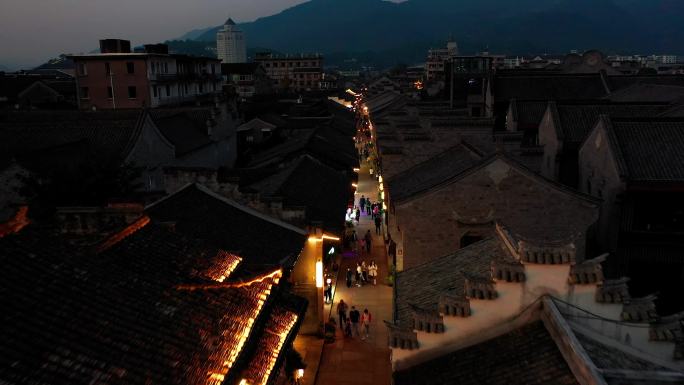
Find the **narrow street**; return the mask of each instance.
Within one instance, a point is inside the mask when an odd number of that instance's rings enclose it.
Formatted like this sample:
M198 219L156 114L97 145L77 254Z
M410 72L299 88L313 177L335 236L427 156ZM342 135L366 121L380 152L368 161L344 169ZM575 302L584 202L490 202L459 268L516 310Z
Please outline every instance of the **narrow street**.
M392 304L392 287L387 285L388 267L386 251L382 235L376 235L372 215L363 214L356 228L357 233L360 239L369 229L373 237L371 255L361 253L361 257L354 257L349 253L342 257L331 316L338 322L335 343L325 344L315 384L324 385L333 385L337 384L354 385L369 384L378 385L391 384L390 352L387 341L388 335L383 320L391 320ZM336 308L341 299L350 307L355 306L361 313L367 308L372 315L369 339L364 340L354 335L353 338L344 337L339 325ZM356 264L364 260L368 263L373 259L378 265L377 287L368 282L365 286L346 288L345 275L348 267L354 271ZM370 175L368 165L364 161L360 168L356 202L362 195L376 200L378 196L378 184L375 178ZM327 304L326 310L331 309Z

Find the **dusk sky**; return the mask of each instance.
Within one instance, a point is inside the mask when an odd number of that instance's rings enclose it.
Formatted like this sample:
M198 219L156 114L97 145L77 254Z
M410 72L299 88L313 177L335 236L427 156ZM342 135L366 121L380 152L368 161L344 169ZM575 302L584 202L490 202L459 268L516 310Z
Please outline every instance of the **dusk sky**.
M193 29L221 24L229 16L238 22L250 21L262 16L267 16L304 1L300 0L0 0L0 65L11 67L28 67L37 65L62 53L86 52L98 47L98 40L102 38L122 38L131 40L133 44L154 43L177 37Z

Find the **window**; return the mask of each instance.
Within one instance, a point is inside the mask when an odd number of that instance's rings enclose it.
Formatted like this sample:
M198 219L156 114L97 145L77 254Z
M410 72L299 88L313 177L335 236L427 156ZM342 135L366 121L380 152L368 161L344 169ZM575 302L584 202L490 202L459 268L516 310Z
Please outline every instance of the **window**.
M158 88L159 87L155 86L153 88L153 95L156 99L158 96Z
M289 62L288 65L288 67L293 67L293 63L291 62Z
M214 74L215 74L215 64L211 64L211 73Z
M107 88L107 98L109 99L113 99L113 90L111 86L110 86L108 87Z
M168 64L166 61L164 64L164 73L168 73Z
M86 63L79 63L78 67L78 71L79 75L83 75L83 76L87 75L87 68Z
M188 86L186 83L184 86L184 93L187 94L188 92Z
M128 98L131 99L136 99L137 97L137 88L134 86L129 86L128 89Z
M156 73L156 62L151 62L151 73Z
M133 62L128 62L126 63L127 73L130 74L134 74L135 67Z
M203 93L204 92L204 88L202 83L200 83L199 86L199 93Z
M171 96L171 90L169 85L166 85L166 96L169 97Z
M111 70L110 63L108 62L103 63L105 64L105 72L107 76L111 75Z
M89 99L89 88L87 87L81 87L80 90L80 98L83 99Z

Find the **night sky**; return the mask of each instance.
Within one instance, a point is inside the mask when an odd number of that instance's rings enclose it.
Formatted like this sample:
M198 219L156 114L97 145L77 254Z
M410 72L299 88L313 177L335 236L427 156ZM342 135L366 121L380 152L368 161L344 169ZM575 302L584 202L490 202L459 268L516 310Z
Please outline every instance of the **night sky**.
M122 38L131 40L134 45L157 42L178 37L191 30L221 24L229 16L238 22L249 21L276 13L293 5L304 2L302 0L1 0L0 5L0 66L23 67L35 66L62 53L72 53L85 52L98 48L98 39L103 38Z

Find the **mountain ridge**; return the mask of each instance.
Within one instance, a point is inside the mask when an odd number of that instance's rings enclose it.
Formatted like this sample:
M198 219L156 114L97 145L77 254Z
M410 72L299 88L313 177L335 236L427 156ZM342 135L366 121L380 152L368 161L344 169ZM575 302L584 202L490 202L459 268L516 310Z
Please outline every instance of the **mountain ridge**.
M397 60L406 60L418 55L408 49L401 53L403 45L424 51L419 53L424 57L426 48L443 45L449 35L453 35L461 47L469 47L474 52L488 47L493 52L513 54L548 52L557 53L594 48L612 52L667 53L684 54L684 1L662 0L550 0L542 3L537 0L519 0L515 2L496 0L410 0L400 3L377 0L312 0L292 7L276 14L238 25L244 32L249 46L267 47L284 52L319 52L325 54L340 52L365 52L400 51ZM195 38L200 41L214 41L218 26L207 30Z

